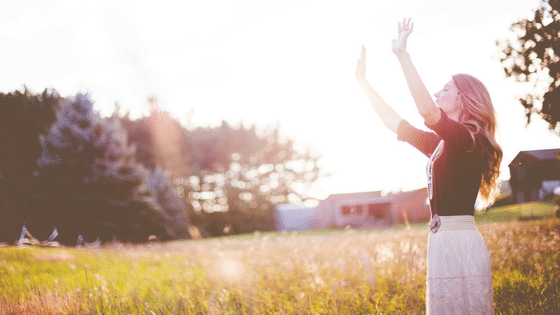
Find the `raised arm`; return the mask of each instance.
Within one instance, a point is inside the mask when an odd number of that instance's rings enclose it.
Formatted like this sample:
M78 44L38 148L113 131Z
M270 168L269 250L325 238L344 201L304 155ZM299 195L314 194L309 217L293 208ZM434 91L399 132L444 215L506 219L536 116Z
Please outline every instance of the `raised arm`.
M371 105L386 127L396 133L397 131L398 125L401 119L397 112L386 103L377 93L371 86L367 81L365 76L366 66L365 62L366 50L365 46L363 46L361 51L361 55L358 61L356 71L356 77L360 85L364 91Z
M398 39L393 39L392 49L400 63L403 71L411 94L419 112L427 124L431 125L436 123L440 120L441 112L434 102L431 96L422 81L406 49L407 40L413 29L414 23L411 23L411 18L398 23Z

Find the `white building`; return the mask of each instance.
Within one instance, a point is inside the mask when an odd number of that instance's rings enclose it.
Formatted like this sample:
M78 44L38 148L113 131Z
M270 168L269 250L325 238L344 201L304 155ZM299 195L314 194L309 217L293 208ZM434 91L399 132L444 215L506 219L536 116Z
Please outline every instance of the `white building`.
M316 212L316 207L309 207L301 205L285 204L281 204L276 206L275 218L275 226L277 231L298 231L309 230L313 229Z

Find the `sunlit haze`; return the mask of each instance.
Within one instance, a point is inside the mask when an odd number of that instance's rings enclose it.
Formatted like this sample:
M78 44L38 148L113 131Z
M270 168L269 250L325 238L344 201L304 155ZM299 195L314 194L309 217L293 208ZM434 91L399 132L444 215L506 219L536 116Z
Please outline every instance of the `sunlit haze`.
M313 146L322 153L321 165L331 176L317 182L315 196L322 199L333 193L381 190L392 191L424 187L426 158L406 144L398 142L394 134L386 129L370 107L353 74L362 44L367 46L367 78L380 95L405 118L418 127L424 126L416 111L398 62L391 52L391 40L396 37L398 20L411 16L416 24L409 40L409 52L429 91L434 94L456 73L469 73L480 79L488 87L499 117L501 140L504 150L503 179L509 178L508 164L520 150L560 147L560 137L551 133L538 116L526 129L523 108L515 98L530 87L506 79L497 56L496 40L510 36L509 25L518 19L529 17L541 1L533 0L450 1L446 0L344 1L299 0L295 1L256 0L161 1L38 1L7 2L0 13L0 92L9 92L26 86L34 92L53 87L63 96L70 96L78 92L90 92L98 110L105 114L112 113L116 102L136 118L149 110L148 99L155 96L161 106L185 124L196 126L219 125L223 119L233 124L265 126L278 122L285 133L299 142Z

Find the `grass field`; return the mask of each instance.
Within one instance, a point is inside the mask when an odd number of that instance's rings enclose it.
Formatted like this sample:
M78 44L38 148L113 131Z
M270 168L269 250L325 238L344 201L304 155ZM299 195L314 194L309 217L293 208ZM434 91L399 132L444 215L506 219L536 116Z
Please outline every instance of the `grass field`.
M314 233L266 233L242 236L139 246L122 245L94 250L68 248L0 247L0 314L424 314L427 228L422 228L399 228L384 230L362 230L322 231ZM477 214L478 227L491 253L496 314L560 314L560 220L551 216L551 204L528 204L523 206L504 207ZM525 216L541 220L515 221Z

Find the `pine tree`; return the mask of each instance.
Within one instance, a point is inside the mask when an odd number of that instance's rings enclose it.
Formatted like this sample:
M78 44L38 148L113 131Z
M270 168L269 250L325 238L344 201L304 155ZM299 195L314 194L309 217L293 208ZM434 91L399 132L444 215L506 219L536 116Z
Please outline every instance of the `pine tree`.
M40 169L39 174L43 211L49 213L52 225L59 229L61 241L68 244L75 242L79 234L91 239L101 236L105 242L115 236L124 241L145 241L150 234L166 233L161 226L163 219L156 202L147 187L149 172L134 160L134 147L127 144L127 135L117 119L103 119L94 111L92 102L86 94L77 94L73 100L65 103L59 113L58 121L43 140L43 154L39 161ZM163 239L167 235L160 235Z
M155 197L158 205L162 208L160 210L165 219L167 234L176 239L189 238L188 229L190 224L187 207L183 199L178 196L176 188L166 174L161 168L157 167L153 172L148 184L148 188Z

